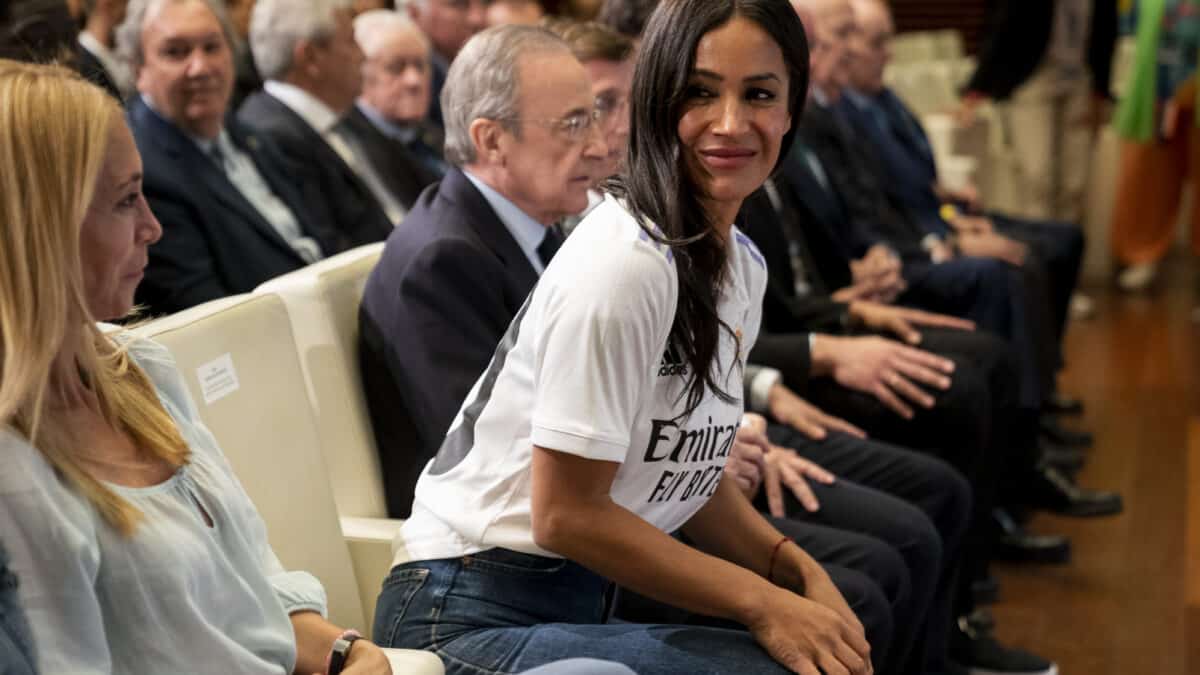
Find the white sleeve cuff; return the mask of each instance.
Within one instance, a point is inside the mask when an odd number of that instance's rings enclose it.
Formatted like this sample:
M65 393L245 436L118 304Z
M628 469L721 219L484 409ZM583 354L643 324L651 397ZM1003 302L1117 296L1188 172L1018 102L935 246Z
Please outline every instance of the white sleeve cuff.
M531 441L533 445L595 460L623 463L627 456L629 443L627 439L623 442L613 439L601 439L573 432L549 428L534 422L532 426Z
M750 384L750 390L749 411L759 413L769 413L769 398L771 389L776 385L782 382L782 372L776 369L763 367L756 373Z

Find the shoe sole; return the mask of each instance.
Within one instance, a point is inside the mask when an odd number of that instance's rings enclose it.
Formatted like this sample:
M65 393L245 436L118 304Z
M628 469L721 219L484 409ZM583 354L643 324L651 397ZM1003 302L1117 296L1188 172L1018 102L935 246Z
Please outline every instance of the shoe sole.
M1058 670L1056 665L1052 664L1049 669L1036 671L999 671L995 670L970 667L967 668L969 675L1058 675Z
M1119 500L1112 504L1107 506L1096 505L1084 507L1052 508L1048 510L1063 516L1079 518L1094 518L1114 516L1121 514L1123 511L1123 500Z

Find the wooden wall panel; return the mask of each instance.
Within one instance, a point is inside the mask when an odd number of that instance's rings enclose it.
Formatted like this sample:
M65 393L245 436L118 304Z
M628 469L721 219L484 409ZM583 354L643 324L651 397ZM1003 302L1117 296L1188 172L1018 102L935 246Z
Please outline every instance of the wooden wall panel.
M987 9L985 0L891 0L898 31L903 32L927 30L956 29L962 31L968 52L974 55L979 45ZM1044 0L1017 0L1025 2L1039 2Z

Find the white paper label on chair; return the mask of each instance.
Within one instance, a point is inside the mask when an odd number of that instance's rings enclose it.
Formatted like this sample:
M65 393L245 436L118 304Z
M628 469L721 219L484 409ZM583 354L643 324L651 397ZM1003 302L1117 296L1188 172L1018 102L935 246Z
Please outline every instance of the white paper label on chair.
M197 368L197 375L206 405L210 405L239 389L239 382L232 360L231 355L227 353Z

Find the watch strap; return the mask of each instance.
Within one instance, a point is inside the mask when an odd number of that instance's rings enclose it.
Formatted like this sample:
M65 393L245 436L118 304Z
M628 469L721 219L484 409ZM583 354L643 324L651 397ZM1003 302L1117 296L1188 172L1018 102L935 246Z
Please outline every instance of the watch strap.
M326 675L339 675L345 666L349 653L354 642L364 637L357 630L347 630L340 635L334 642L327 660Z

